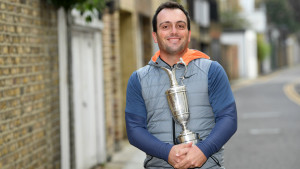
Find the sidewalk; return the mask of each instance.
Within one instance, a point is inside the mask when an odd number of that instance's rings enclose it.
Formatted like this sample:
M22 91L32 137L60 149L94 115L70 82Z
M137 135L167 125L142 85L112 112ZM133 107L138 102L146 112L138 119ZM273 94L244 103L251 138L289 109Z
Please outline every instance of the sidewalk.
M121 144L123 144L122 149L121 151L114 154L111 161L105 165L104 169L142 169L143 167L143 163L146 156L145 153L131 145L130 145L128 141L125 141Z

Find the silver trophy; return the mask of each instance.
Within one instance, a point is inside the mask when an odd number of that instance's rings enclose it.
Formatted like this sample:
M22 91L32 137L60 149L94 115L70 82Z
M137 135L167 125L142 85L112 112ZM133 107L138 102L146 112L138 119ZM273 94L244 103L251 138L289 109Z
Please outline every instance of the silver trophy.
M186 89L184 85L178 85L178 83L176 79L175 72L177 65L172 70L162 67L161 68L166 71L168 75L170 80L171 86L166 92L168 103L172 113L173 118L177 123L181 125L182 129L182 131L178 137L176 139L176 144L187 143L193 142L191 143L196 144L200 139L201 141L199 134L191 131L187 129L187 123L189 120L190 115L188 107L188 103L186 93ZM180 60L177 64L182 63L184 64L186 69L185 71L187 70L186 66L181 57Z

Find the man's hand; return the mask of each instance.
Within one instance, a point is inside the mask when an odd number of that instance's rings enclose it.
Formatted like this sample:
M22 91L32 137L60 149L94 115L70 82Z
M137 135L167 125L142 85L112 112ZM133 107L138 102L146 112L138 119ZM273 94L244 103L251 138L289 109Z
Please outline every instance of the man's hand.
M200 149L196 146L192 146L188 151L186 154L185 158L181 160L181 161L174 165L174 168L184 169L191 168L200 167L206 162L207 158ZM177 155L182 155L180 154L179 154ZM172 152L172 149L171 150Z
M168 157L168 163L172 165L173 166L180 162L180 161L184 159L187 153L192 146L192 143L187 143L189 144L182 144L174 145L171 150Z

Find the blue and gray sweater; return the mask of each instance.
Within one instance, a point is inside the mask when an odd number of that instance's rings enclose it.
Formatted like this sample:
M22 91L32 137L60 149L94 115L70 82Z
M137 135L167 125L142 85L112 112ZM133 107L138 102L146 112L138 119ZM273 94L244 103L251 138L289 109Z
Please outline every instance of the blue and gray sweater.
M237 114L235 102L227 76L221 65L216 62L209 61L212 63L210 63L207 74L207 81L208 101L213 113L215 123L205 139L197 144L198 148L204 153L207 158L219 151L223 146L231 137L237 129ZM131 76L128 82L127 91L125 115L128 139L131 144L143 151L148 155L168 161L168 156L173 144L167 141L162 141L149 132L149 128L148 123L150 118L148 113L147 108L143 94L143 91L138 71L136 71ZM158 57L157 61L161 61L162 64L166 64Z

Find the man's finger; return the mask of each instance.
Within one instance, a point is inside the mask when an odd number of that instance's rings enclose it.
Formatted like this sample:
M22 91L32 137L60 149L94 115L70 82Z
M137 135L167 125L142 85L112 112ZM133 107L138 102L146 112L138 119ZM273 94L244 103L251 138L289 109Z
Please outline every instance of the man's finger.
M178 150L178 152L176 154L176 156L179 156L186 155L190 148L185 148Z
M188 165L188 161L189 162L186 158L184 159L178 163L173 167L177 168L184 168L184 166Z
M183 144L176 145L180 148L176 151L176 156L180 156L184 154L186 154L187 150L192 147L192 141L191 143ZM179 151L182 150L185 149L184 151Z

